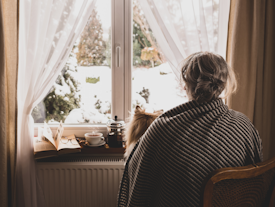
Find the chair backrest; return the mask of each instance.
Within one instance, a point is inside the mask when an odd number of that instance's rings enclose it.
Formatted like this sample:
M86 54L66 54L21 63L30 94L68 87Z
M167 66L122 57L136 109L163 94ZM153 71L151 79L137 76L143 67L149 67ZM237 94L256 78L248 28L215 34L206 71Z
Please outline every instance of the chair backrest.
M264 162L263 162L242 167L234 167L224 168L216 170L209 175L205 181L205 186L202 195L202 206L205 207L262 207L275 207L275 157Z

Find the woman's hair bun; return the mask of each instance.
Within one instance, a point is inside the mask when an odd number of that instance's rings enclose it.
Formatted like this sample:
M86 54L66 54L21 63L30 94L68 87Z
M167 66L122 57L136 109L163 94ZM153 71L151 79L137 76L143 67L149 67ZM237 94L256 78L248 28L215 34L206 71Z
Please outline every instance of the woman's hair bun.
M231 93L236 90L236 81L234 73L223 58L221 56L208 52L199 52L191 55L184 60L182 68L182 77L186 85L189 95L191 95L192 99L198 102L208 102L212 100L217 99L222 92L226 89L226 95L230 95L227 93Z

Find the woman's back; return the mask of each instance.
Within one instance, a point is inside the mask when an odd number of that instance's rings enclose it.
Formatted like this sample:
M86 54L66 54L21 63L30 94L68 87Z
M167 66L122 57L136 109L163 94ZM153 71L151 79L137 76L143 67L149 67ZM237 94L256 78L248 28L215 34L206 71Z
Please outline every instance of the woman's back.
M186 103L168 111L159 117L150 127L139 143L133 151L127 163L121 186L119 198L119 206L199 206L200 192L203 181L208 174L213 171L220 168L242 166L262 161L261 146L261 141L256 130L247 117L241 113L230 110L223 103L221 99L217 99L208 103L199 104L194 101ZM123 202L127 200L127 204Z

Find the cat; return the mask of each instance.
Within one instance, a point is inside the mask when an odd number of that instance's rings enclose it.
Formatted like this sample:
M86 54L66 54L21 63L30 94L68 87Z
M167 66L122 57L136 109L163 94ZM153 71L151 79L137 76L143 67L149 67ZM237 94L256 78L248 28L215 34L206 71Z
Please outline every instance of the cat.
M126 127L125 137L124 139L126 142L126 148L124 156L126 158L128 158L135 145L139 139L145 132L151 124L157 117L163 113L163 110L155 111L153 113L145 112L145 109L143 109L139 106L136 106L133 117L131 119L127 124Z

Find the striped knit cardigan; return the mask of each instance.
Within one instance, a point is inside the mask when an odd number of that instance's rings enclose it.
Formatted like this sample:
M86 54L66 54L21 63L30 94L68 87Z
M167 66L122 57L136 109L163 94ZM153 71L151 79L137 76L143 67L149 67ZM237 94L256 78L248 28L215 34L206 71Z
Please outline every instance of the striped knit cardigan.
M164 113L155 120L138 142L127 160L124 173L121 181L118 199L118 207L133 206L133 207L158 206L166 206L170 207L183 206L199 206L200 200L200 194L203 181L208 174L213 171L220 168L242 166L262 161L262 153L261 140L257 131L253 125L247 117L241 113L229 109L220 98L211 102L199 104L193 101L180 105Z

